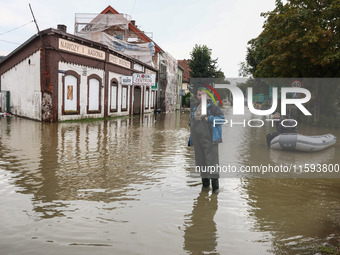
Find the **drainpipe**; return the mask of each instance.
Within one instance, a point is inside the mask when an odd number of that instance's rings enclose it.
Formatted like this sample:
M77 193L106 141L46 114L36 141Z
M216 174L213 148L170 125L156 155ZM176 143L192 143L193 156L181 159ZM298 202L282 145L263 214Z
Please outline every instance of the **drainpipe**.
M108 94L109 87L109 83L108 85L109 76L108 78L109 73L107 69L107 64L109 60L109 51L107 51L106 54L104 65L103 83L104 87L104 118L108 117L108 99L109 93ZM118 94L118 91L117 92Z

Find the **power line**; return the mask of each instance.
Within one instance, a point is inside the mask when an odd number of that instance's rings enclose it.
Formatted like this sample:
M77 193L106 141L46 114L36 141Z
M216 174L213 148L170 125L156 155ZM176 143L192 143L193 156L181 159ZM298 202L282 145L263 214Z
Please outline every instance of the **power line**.
M33 20L29 22L20 26L7 31L0 34L0 36L8 33L18 29L29 24L33 22Z
M20 43L13 42L9 41L3 40L0 39L1 42L3 42L15 44L20 45Z
M136 2L136 0L134 0L134 3L132 8L131 15L132 16L135 6Z

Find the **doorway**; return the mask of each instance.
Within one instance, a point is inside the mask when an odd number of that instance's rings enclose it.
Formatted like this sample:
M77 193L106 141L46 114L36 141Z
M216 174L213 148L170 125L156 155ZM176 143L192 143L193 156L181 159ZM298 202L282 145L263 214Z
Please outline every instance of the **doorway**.
M137 115L141 114L141 88L138 86L137 85L134 89L134 94L133 111L133 115Z

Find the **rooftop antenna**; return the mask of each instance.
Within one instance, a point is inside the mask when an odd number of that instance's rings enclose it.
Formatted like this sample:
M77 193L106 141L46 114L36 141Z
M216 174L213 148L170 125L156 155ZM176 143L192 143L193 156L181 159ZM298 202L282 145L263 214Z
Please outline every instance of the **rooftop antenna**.
M35 24L39 35L40 35L40 32L39 27L35 18L33 11L31 7L31 5L29 2L29 6L33 19L33 20Z

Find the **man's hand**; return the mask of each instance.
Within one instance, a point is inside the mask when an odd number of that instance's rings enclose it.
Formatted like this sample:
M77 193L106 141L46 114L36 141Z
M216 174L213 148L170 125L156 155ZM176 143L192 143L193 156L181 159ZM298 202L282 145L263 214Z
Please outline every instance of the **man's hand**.
M208 116L205 115L201 115L200 119L203 120L209 121L207 120L209 119Z
M206 119L204 120L208 120L208 119L207 115L201 115L201 118L199 119L203 120Z

